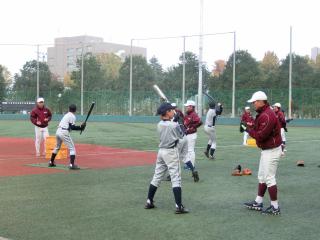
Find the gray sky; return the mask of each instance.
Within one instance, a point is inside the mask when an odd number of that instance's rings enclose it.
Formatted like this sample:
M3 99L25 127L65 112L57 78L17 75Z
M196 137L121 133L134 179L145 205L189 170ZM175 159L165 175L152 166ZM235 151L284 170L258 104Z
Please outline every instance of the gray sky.
M54 38L81 35L85 34L102 37L108 42L130 44L130 39L137 38L200 34L200 0L41 0L3 0L1 4L1 43L53 44ZM204 0L204 33L211 33L237 31L237 49L247 50L258 60L262 59L266 51L274 51L281 60L289 53L289 26L293 26L293 51L300 55L310 55L311 47L320 46L319 16L320 4L318 0L291 1L277 0ZM177 63L179 55L182 51L182 39L151 41L134 41L134 45L142 46L147 48L149 58L155 55L165 67ZM204 42L204 60L210 68L218 58L227 60L233 49L233 38L231 34L210 37L205 37ZM12 73L17 72L27 60L36 59L36 47L0 46L0 64L7 66ZM198 38L187 39L186 49L198 53ZM42 47L40 52L46 52L46 47Z

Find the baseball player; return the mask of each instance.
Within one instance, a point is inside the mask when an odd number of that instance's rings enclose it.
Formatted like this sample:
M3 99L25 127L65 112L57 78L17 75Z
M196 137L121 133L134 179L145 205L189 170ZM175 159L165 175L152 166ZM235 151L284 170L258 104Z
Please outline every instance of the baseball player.
M244 109L244 111L241 117L241 123L245 123L249 122L253 124L254 123L254 119L251 114L250 109L249 105L248 107L247 105ZM249 135L246 131L243 131L243 145L247 145L247 140L249 136Z
M44 98L41 97L37 99L36 107L31 111L30 118L31 122L35 125L35 141L36 157L40 157L40 153L42 142L43 144L43 150L42 152L44 156L46 154L45 149L45 143L46 139L49 135L48 126L48 124L51 120L52 116L51 112L44 104Z
M194 179L194 182L198 182L199 180L199 176L198 171L195 170L194 166L191 161L187 158L188 150L188 141L186 135L186 128L184 125L184 115L180 109L178 109L176 104L175 103L171 103L172 106L175 113L173 118L172 121L177 122L179 125L183 134L182 138L178 140L180 141L179 142L177 146L179 153L179 159L184 163L187 168L191 170L193 179Z
M206 151L204 153L207 157L213 159L215 158L214 154L216 149L216 135L215 124L217 116L221 114L223 110L223 106L219 103L218 103L216 108L215 102L211 101L209 103L209 110L207 111L205 124L204 129L205 133L207 134L209 138Z
M267 97L265 93L260 91L254 93L248 102L253 104L257 113L258 113L254 122L254 125L248 122L246 127L244 123L242 126L243 130L247 131L251 137L255 139L258 147L261 148L261 153L259 165L258 178L259 182L258 189L258 193L255 200L244 204L249 209L260 211L264 214L273 215L280 215L280 208L278 203L277 192L276 174L278 165L282 150L281 149L281 143L280 124L275 114L270 107L269 103L267 101ZM263 210L263 198L267 189L269 193L271 202L271 206Z
M155 208L154 201L154 196L158 187L159 187L162 180L166 171L169 171L171 178L172 187L175 200L176 208L175 214L182 214L190 212L182 205L181 194L181 173L179 155L177 145L179 141L183 134L180 127L178 123L171 121L174 116L173 106L169 103L162 103L157 110L157 114L161 116L161 121L158 123L157 128L159 134L160 140L159 149L156 162L155 172L152 180L150 184L145 209L150 209Z
M281 127L281 131L282 145L281 144L282 150L282 155L284 155L286 144L286 140L285 131L287 131L286 124L287 123L285 117L284 113L281 108L281 104L280 103L276 103L273 105L273 109L280 123Z
M66 114L64 116L60 122L58 126L58 128L56 132L56 146L52 153L51 158L48 165L50 167L54 167L56 166L54 161L57 154L61 147L62 142L64 142L67 146L69 150L70 158L70 162L69 169L74 170L80 169L75 163L76 150L72 139L70 135L70 131L73 130L84 130L86 126L85 122L79 126L76 126L75 123L76 119L75 115L76 109L76 105L72 104L69 107L69 112Z
M195 165L195 145L197 137L197 128L199 128L202 124L201 120L195 111L195 102L191 100L188 100L184 105L186 108L186 113L184 117L184 125L186 128L186 132L188 145L188 149L187 160L185 161L191 161L194 167Z

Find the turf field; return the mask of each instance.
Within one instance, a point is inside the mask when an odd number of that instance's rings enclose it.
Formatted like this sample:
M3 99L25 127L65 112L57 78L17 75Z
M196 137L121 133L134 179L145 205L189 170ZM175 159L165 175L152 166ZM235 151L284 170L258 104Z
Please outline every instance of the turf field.
M155 199L157 208L153 210L143 209L150 180L153 174L153 166L145 166L92 170L82 170L71 173L67 171L46 175L35 175L12 177L0 177L0 237L25 240L78 239L76 240L135 239L259 239L267 240L271 239L294 240L319 239L320 233L319 180L320 176L319 159L320 128L289 128L287 135L288 151L285 157L281 159L278 174L279 201L282 212L281 216L263 216L256 212L250 211L242 207L242 203L255 198L257 182L256 178L259 153L258 149L241 146L242 138L237 126L217 126L218 147L216 160L212 161L205 159L203 155L203 148L207 143L202 127L199 132L197 144L197 168L200 174L200 183L194 183L188 171L182 169L183 195L183 204L192 211L186 215L175 215L173 196L169 182L164 182L157 192ZM75 143L86 143L141 150L156 151L158 142L154 124L89 123L85 132L81 135L72 132ZM33 128L28 121L0 121L0 137L20 137L29 138L33 137ZM253 169L253 176L231 177L230 173L237 164ZM294 165L297 160L305 160L306 167L300 167ZM50 125L50 133L54 133L57 122ZM268 196L264 202L268 204Z

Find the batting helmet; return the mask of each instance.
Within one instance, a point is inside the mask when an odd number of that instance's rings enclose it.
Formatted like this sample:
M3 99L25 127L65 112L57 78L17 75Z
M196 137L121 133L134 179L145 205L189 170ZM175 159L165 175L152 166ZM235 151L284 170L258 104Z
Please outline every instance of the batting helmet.
M75 104L71 104L69 107L69 111L72 112L76 112L76 110L77 108Z

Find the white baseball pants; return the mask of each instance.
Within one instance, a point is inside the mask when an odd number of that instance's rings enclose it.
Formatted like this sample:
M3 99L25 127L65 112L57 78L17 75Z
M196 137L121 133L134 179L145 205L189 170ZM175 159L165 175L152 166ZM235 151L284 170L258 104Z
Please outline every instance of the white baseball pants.
M42 143L43 143L43 153L45 156L45 145L46 139L49 135L49 132L47 127L43 128L41 128L37 126L35 126L35 143L36 155L39 156L40 156L40 152Z
M208 143L209 146L210 144L212 149L216 149L216 134L215 127L204 126L204 130L206 134L207 134L209 138Z
M282 149L281 151L281 146L275 148L261 151L261 154L259 166L258 177L259 183L266 183L267 187L272 187L270 186L276 185L276 174L280 157L281 157Z
M197 133L192 133L194 134L188 134L187 136L188 148L188 152L186 162L191 161L191 163L192 163L194 167L195 165L195 146L197 137Z
M56 146L54 150L53 151L54 154L57 154L61 147L63 141L66 144L69 150L69 154L72 155L76 155L76 151L75 146L68 130L63 130L65 129L58 128L56 134Z

